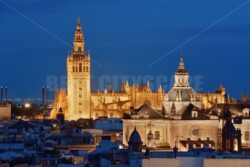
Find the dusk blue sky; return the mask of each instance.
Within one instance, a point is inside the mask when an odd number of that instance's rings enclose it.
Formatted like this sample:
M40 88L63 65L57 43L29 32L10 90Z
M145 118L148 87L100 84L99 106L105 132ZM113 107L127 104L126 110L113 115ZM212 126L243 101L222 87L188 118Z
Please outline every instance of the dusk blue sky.
M71 49L64 41L72 45L77 17L80 16L86 44L86 49L90 51L92 59L99 63L101 67L93 62L91 68L93 77L92 84L95 91L98 87L98 77L102 75L128 75L132 76L145 75L165 75L170 78L177 68L181 52L184 53L185 64L190 74L196 76L202 76L202 92L212 92L222 83L226 88L231 96L240 97L243 91L250 92L249 64L250 60L250 2L223 19L206 31L176 50L153 66L149 67L150 64L212 24L219 20L244 3L247 0L212 0L208 1L194 0L79 0L67 0L0 0L0 85L8 85L10 98L21 97L41 97L41 88L46 82L47 76L66 76L66 57ZM35 25L31 20L45 28L47 32ZM56 35L53 37L48 31ZM15 12L20 11L23 15Z

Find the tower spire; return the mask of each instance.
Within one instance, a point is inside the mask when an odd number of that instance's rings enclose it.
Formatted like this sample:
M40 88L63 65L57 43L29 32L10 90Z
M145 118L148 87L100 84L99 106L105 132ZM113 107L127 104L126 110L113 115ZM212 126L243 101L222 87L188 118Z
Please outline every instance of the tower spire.
M183 52L181 52L180 58L179 69L180 69L184 70L185 69L183 56Z
M80 17L78 17L77 21L76 32L75 30L74 41L74 51L77 52L77 51L80 52L84 52L84 40L81 26Z
M184 62L183 53L181 53L179 65L177 70L176 73L182 73L183 75L183 73L187 74L188 73L186 69L185 68Z

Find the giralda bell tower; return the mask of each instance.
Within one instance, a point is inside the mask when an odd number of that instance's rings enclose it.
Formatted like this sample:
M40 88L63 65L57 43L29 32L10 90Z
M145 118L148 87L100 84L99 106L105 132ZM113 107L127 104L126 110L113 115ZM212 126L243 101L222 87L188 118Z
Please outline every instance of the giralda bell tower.
M69 55L67 58L67 81L68 107L68 111L66 115L66 119L71 120L76 120L80 118L90 118L90 54L85 52L83 35L80 22L80 18L78 18L77 25L74 38L74 46L73 50Z

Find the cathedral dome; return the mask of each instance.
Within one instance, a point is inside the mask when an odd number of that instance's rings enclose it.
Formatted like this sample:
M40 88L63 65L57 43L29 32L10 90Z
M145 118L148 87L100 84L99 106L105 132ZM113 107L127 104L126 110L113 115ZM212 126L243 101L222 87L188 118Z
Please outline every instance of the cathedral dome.
M189 75L186 69L185 70L184 61L182 57L181 57L177 71L175 72L174 79L175 79L173 87L167 92L164 96L163 104L168 113L168 115L173 115L180 116L185 111L189 104L193 104L195 106L199 108L201 108L201 98L199 94L190 86L189 79ZM182 117L176 117L173 119L179 119Z
M199 101L200 99L200 98L197 92L193 89L191 87L187 88L179 88L175 87L173 88L167 93L166 97L168 101Z
M184 62L183 57L181 57L178 68L175 74L175 82L172 89L166 94L165 100L168 101L191 101L199 101L200 99L200 98L197 92L190 86L189 81L189 75L184 65Z

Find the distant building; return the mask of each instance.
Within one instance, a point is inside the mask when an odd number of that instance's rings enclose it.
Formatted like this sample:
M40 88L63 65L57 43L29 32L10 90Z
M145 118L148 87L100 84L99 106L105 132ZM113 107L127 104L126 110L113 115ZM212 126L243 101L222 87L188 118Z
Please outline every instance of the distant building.
M11 104L7 103L3 104L0 104L0 120L11 119Z

